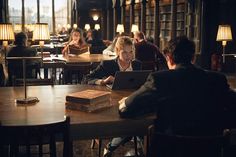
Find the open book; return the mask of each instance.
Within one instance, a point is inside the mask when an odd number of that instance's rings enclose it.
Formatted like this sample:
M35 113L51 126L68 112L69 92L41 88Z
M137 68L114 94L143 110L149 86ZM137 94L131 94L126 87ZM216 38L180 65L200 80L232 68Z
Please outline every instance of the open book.
M43 61L45 62L49 62L56 61L54 62L58 61L61 61L66 62L66 59L61 55L57 55L59 56L52 56L43 58Z
M72 45L69 45L69 54L79 55L83 53L88 52L88 46L84 46L80 48L77 47Z

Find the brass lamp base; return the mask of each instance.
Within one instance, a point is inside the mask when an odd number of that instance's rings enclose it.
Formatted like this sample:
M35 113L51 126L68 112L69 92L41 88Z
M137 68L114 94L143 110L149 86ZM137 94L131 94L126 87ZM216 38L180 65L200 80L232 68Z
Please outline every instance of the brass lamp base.
M16 99L15 102L19 104L31 104L39 102L39 99L36 97L27 97L29 98L24 98Z

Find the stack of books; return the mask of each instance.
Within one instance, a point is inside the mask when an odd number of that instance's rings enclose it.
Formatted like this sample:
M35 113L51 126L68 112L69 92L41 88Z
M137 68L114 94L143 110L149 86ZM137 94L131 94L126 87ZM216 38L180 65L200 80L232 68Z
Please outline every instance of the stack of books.
M66 97L66 102L65 104L67 109L78 110L82 111L91 112L95 111L99 109L111 106L110 99L110 97L111 93L109 92L97 90L86 90L82 91L69 94Z

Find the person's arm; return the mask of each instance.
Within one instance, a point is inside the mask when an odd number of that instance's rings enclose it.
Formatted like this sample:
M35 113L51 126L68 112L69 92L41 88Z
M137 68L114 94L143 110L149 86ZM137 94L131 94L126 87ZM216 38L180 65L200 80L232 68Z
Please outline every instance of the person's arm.
M120 101L119 112L120 116L123 118L137 117L138 116L153 112L155 112L155 106L157 102L156 102L158 95L157 91L156 93L155 81L152 75L153 74L150 74L145 84L139 89L133 93L128 97L127 98Z
M86 80L88 83L89 84L101 84L102 86L103 82L103 78L105 77L108 77L109 75L106 69L106 65L103 64L105 64L103 60L97 67L96 69L91 72L93 73L91 73L86 76Z

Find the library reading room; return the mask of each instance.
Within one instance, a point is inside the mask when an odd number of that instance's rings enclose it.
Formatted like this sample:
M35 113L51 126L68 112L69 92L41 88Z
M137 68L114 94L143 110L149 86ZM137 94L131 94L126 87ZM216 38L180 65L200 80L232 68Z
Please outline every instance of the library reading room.
M0 157L236 157L236 6L236 0L0 0Z

